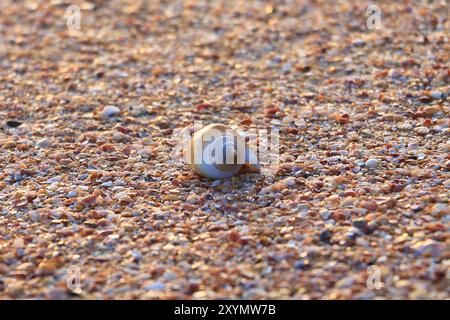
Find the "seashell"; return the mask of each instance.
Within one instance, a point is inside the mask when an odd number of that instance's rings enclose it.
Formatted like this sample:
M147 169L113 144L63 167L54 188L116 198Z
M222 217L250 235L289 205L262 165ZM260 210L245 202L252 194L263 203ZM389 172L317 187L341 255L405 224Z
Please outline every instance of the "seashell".
M186 150L186 158L192 169L197 173L202 176L214 179L225 179L233 176L241 169L244 164L249 164L255 170L261 169L256 155L250 148L241 135L230 127L222 124L210 124L194 133L187 146Z

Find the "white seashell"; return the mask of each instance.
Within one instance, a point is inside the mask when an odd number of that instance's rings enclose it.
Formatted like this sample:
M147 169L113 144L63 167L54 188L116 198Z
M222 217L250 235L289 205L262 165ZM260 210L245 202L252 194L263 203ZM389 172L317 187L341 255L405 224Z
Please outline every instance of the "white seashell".
M237 173L245 163L250 164L256 169L260 168L256 154L249 148L243 137L230 127L222 124L211 124L194 133L186 149L186 158L192 169L197 173L205 177L216 179L222 179L231 177Z

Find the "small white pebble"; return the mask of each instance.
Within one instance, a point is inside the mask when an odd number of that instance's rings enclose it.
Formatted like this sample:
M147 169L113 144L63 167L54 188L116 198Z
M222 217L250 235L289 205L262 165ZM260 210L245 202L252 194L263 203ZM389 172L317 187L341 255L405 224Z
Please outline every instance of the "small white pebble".
M430 96L434 99L438 100L439 99L443 99L444 97L444 93L437 91L432 91L430 94Z
M39 221L40 215L41 214L37 211L33 211L32 213L31 211L31 219L35 222Z
M293 177L289 177L287 178L280 181L280 182L289 187L297 185L296 184L296 179Z
M24 241L24 240L20 238L16 238L13 243L15 248L23 248L25 246Z
M109 118L117 115L120 113L120 109L116 106L105 106L102 111L101 114L102 118L105 119L109 119Z
M73 198L77 196L77 192L73 190L69 192L68 191L67 198Z
M130 114L134 116L140 116L144 115L147 111L144 105L138 105L130 108Z
M112 181L108 181L103 183L100 185L103 187L111 187L113 186L113 182Z
M450 179L448 179L443 182L443 186L448 189L450 189Z
M47 184L56 183L62 181L62 178L60 176L56 176L56 177L51 178L46 181Z
M144 287L145 290L154 291L161 291L165 289L165 284L160 282L155 282L153 283L148 285Z
M143 148L145 149L141 149L137 151L137 154L141 156L142 157L150 157L152 154L152 150L151 150L147 148Z
M42 139L37 142L37 146L40 148L46 148L51 146L51 141L47 139L43 138L45 139Z
M140 251L135 249L136 250L132 250L131 254L132 256L135 260L139 260L142 259L142 255Z
M169 281L175 280L177 277L178 276L174 273L169 271L166 271L163 276L164 280Z
M115 182L115 186L127 186L128 184L123 180L116 180Z
M371 158L373 159L369 159L365 162L365 166L369 168L376 168L378 165L378 161L379 160Z

